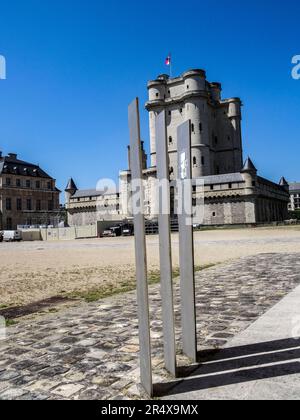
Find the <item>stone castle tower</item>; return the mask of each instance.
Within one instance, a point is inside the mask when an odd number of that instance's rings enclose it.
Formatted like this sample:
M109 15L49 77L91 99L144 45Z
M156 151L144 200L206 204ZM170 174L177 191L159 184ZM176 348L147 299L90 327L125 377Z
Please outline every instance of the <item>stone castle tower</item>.
M222 89L220 83L211 83L206 80L206 74L204 70L192 70L184 73L179 77L170 79L168 75L160 75L156 80L148 82L149 100L145 107L149 111L151 151L151 167L156 167L155 115L163 110L166 110L167 132L169 146L170 168L171 176L176 179L177 169L177 127L182 123L190 119L192 124L192 148L193 178L207 176L240 172L243 166L243 159L241 125L241 108L242 104L239 98L221 100L221 93Z

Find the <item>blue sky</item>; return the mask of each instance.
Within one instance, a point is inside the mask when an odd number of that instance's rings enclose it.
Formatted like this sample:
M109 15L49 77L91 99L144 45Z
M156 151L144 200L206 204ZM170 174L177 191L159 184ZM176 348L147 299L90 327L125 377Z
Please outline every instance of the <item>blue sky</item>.
M14 0L1 3L0 24L0 53L7 59L7 81L0 80L0 147L5 153L16 152L24 159L38 163L57 179L59 187L63 189L71 175L81 188L94 187L99 178L117 178L119 170L127 167L126 147L128 143L127 105L137 95L143 104L147 98L146 82L167 70L164 64L166 56L170 50L173 56L173 72L177 75L190 68L205 68L209 80L223 82L223 97L240 96L244 104L243 134L245 154L252 157L262 175L276 181L284 174L290 181L300 180L299 158L300 146L300 81L291 79L292 57L300 53L299 34L300 5L297 0L237 1L159 1L145 2L136 0L103 2L99 0ZM142 134L147 144L149 137L147 112L142 108Z

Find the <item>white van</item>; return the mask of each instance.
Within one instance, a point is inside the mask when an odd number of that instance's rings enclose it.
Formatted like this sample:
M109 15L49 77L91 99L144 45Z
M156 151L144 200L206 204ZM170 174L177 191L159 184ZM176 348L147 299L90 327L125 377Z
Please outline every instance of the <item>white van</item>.
M4 231L3 234L3 241L6 242L16 242L14 241L20 242L22 240L22 236L20 231Z

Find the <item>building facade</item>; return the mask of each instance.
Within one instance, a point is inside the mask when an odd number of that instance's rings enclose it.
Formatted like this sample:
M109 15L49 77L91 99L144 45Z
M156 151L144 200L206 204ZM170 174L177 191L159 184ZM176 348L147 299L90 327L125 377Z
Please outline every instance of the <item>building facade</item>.
M78 190L78 189L73 179L70 179L65 190L65 195L66 209L68 217L68 222L69 226L81 226L94 224L103 221L107 221L122 220L122 217L120 209L120 193L107 194L95 189L87 190Z
M239 172L243 166L243 158L241 128L241 108L242 104L240 98L221 99L222 88L220 83L211 83L206 80L206 73L202 70L191 70L176 78L170 78L166 75L160 75L156 80L148 82L149 101L145 104L149 114L151 161L151 167L156 167L156 152L155 115L165 109L167 124L167 134L169 146L170 169L172 174L177 175L177 127L187 120L191 120L192 132L192 148L193 178Z
M193 179L204 183L204 218L201 224L208 225L249 224L278 222L288 219L289 188L284 178L277 184L260 177L251 159L243 160L243 149L241 124L242 118L242 101L238 98L221 99L222 88L220 83L207 81L205 70L192 70L184 73L179 77L171 78L166 75L161 75L155 80L148 83L149 99L145 106L149 113L150 145L151 156L150 167L147 166L147 158L143 147L143 180L145 195L144 209L148 220L157 220L158 197L157 184L156 156L157 144L155 129L156 116L162 111L166 113L170 179L176 181L178 172L177 127L187 120L191 120L192 142L192 165ZM98 192L93 194L79 191L75 188L67 188L67 206L70 224L82 223L83 221L99 219L103 205L98 206L97 200L106 200ZM109 212L102 217L114 219L128 219L132 218L131 193L131 173L130 169L120 172L119 194L110 196L111 209L107 202ZM172 216L176 217L176 197L173 193L171 202ZM200 205L197 190L193 194L194 206Z
M289 210L291 211L295 211L300 210L300 183L290 183L289 185L290 197Z
M3 156L0 152L0 230L15 230L19 226L46 225L52 225L59 222L60 214L59 196L60 192L56 187L56 181L51 177L37 165L19 160L17 155L12 153L7 156Z

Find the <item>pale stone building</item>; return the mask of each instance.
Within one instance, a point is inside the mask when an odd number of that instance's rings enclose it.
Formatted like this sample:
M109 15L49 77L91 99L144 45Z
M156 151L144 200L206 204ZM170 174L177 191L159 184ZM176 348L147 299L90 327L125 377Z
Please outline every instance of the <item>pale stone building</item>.
M145 104L149 114L151 163L147 167L147 157L143 149L143 177L145 193L145 214L148 220L157 219L157 190L155 117L161 111L166 111L170 175L171 181L175 181L178 173L177 132L178 126L187 120L191 120L192 136L192 161L193 179L204 181L204 225L251 224L281 221L288 218L289 187L283 177L278 185L260 177L250 158L243 162L242 132L241 126L242 116L241 107L243 102L238 98L222 99L221 94L222 89L219 83L211 83L206 80L206 73L202 70L191 70L176 78L163 75L148 83L149 100ZM68 188L66 199L70 225L90 221L103 220L101 214L104 210L103 218L114 219L128 219L132 217L131 202L131 174L130 169L120 172L119 193L105 198L101 193L78 191L75 185ZM98 199L108 203L107 212L103 209L103 204L98 206ZM175 194L172 198L172 216L176 217L175 212ZM199 205L197 191L194 191L194 206Z
M251 160L243 161L242 132L241 126L242 116L241 107L243 102L238 98L222 99L221 94L222 88L220 83L211 83L206 80L206 73L202 70L193 70L185 72L181 77L171 78L166 75L160 75L156 80L148 82L149 101L145 104L149 114L151 166L143 171L145 190L145 211L148 218L153 219L157 218L156 165L156 145L155 122L156 115L165 110L167 122L167 135L169 151L170 179L175 181L178 172L177 133L178 126L187 120L191 120L192 136L192 163L193 179L201 179L204 183L204 225L251 224L280 221L288 217L287 210L289 198L288 191L288 186L283 177L279 185L258 176L257 171ZM120 190L124 199L123 208L129 200L130 190L130 170L120 172ZM197 195L194 191L194 205L197 205ZM130 214L130 206L127 213Z
M0 151L0 230L16 230L17 226L46 225L56 225L60 222L61 216L59 201L60 192L56 187L56 181L37 165L19 160L16 154L11 153L7 156L3 156Z
M300 210L300 183L290 183L289 185L290 197L289 210L292 211Z
M170 78L166 75L160 75L156 80L148 82L149 101L145 104L149 114L151 159L151 167L156 167L155 115L162 110L166 110L167 126L167 134L169 145L170 169L172 174L177 174L177 127L187 120L191 120L192 128L192 145L193 179L205 176L238 172L242 169L243 161L241 130L241 102L240 98L221 99L221 83L209 83L206 79L206 73L202 70L191 70L176 78Z
M65 195L66 209L68 217L68 224L71 226L79 226L95 224L95 223L108 220L115 221L123 219L120 213L120 193L108 194L104 194L102 192L95 189L87 190L78 190L78 189L73 179L70 179L65 190Z

